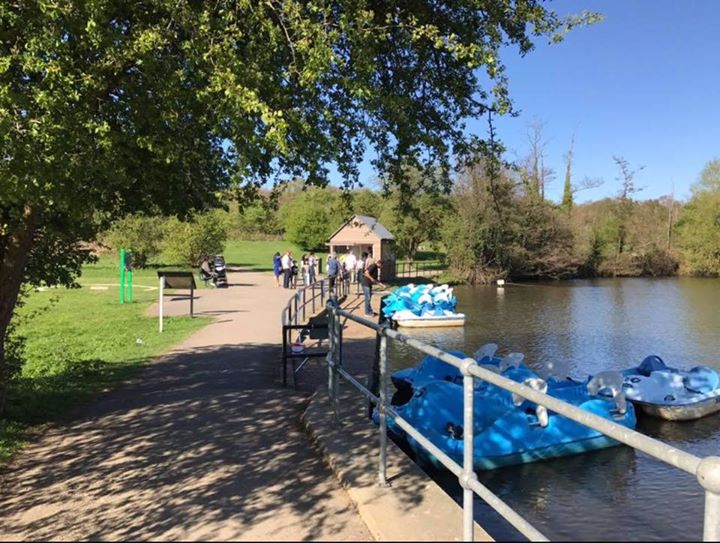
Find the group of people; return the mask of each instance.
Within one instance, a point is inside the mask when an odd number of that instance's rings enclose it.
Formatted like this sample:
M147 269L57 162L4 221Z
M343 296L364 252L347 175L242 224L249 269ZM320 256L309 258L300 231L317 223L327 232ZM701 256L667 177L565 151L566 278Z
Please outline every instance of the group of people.
M371 307L372 285L380 285L382 289L386 287L379 281L379 273L382 267L382 260L376 260L367 252L362 252L360 259L350 250L339 258L333 252L329 255L327 261L327 274L330 292L334 292L337 281L345 281L351 283L357 283L363 288L365 316L376 316ZM273 268L277 286L280 287L280 279L282 275L282 287L287 288L295 288L297 284L297 276L301 269L303 274L304 285L309 285L315 282L319 263L314 253L303 255L299 263L293 258L291 251L287 251L282 255L276 251L273 260Z
M373 316L377 314L373 312L371 305L372 291L372 285L379 285L383 288L386 288L379 280L379 275L382 265L382 260L376 260L367 252L362 252L359 259L353 252L349 250L346 254L338 258L332 253L328 258L327 270L330 290L334 291L335 283L338 279L352 283L357 283L362 289L364 300L364 310L366 316Z
M282 286L285 288L296 288L298 274L302 269L304 285L308 285L315 282L318 262L314 253L306 254L302 256L300 263L294 259L291 251L287 251L282 255L277 251L273 258L273 269L276 282L276 286L280 287L280 278L282 275Z

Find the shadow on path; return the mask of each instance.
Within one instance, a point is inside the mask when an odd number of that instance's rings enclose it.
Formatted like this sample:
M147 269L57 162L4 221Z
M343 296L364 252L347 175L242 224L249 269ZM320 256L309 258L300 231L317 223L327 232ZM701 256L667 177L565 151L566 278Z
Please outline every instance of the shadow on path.
M173 354L146 367L141 376L125 387L105 396L74 422L52 429L4 470L0 498L0 539L26 538L39 539L271 539L366 539L369 535L323 460L307 439L299 420L307 402L307 394L325 374L320 370L302 373L299 393L280 388L280 349L273 344L213 347Z

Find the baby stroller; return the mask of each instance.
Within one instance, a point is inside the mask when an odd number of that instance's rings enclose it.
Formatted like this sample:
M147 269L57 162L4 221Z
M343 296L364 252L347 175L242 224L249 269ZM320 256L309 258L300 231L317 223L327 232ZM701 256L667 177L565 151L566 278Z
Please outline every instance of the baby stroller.
M220 288L224 288L228 287L228 284L226 270L226 264L223 255L215 255L213 264L214 278L214 282L215 286Z
M199 270L200 276L204 283L206 284L210 281L212 281L213 286L223 288L228 286L226 271L226 267L224 259L221 255L217 255L212 258L208 256L204 258Z

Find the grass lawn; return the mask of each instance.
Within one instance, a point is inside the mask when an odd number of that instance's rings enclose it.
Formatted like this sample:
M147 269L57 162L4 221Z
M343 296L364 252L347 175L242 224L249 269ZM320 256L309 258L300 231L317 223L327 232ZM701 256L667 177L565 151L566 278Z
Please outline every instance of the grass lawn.
M278 241L228 241L225 250L224 255L228 265L247 267L259 271L272 271L273 267L273 256L277 251L282 255L285 251L290 250L298 261L307 252L303 250L298 246L290 242L280 240ZM320 253L316 253L317 256L326 256Z
M99 394L112 388L133 375L142 363L163 352L209 322L208 318L166 318L164 333L158 333L156 319L142 315L149 304L156 299L157 291L135 290L134 303L122 305L118 303L118 289L95 291L86 287L78 289L49 289L31 294L20 311L21 320L19 331L26 339L25 363L21 375L12 383L5 420L0 420L0 461L6 460L21 447L31 432L46 423L60 420L72 414ZM101 266L87 274L94 279L104 279ZM144 271L136 276L135 284L146 283ZM86 283L90 280L85 276L81 282Z

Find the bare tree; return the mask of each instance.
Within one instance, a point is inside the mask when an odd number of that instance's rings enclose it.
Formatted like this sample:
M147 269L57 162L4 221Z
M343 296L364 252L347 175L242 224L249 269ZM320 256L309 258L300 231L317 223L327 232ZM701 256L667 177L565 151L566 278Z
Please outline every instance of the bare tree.
M546 187L554 177L555 173L551 168L545 166L545 148L548 142L543 133L545 128L545 123L536 119L529 123L527 134L529 146L529 154L524 161L521 174L525 185L529 194L544 199Z

